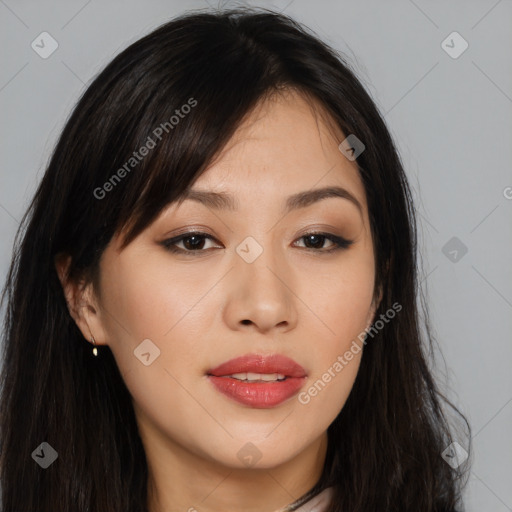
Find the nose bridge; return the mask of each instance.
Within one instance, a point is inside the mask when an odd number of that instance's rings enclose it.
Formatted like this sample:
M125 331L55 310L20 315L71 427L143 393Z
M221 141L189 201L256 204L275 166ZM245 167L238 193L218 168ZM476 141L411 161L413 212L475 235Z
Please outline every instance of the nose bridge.
M236 251L239 260L236 265L240 279L244 279L243 275L246 275L247 283L255 290L259 292L260 288L267 292L269 299L271 295L280 295L284 292L283 288L284 284L282 280L285 276L278 280L278 274L286 272L283 257L278 247L273 247L272 237L267 235L263 241L263 235L259 237L260 242L250 235L237 246Z
M235 292L232 298L237 301L237 305L234 309L237 317L236 321L246 324L248 320L255 324L261 329L268 329L284 322L288 324L294 323L296 318L290 282L293 278L292 273L287 270L286 261L277 244L272 242L272 237L262 235L259 242L255 237L250 236L243 240L235 249L235 268L233 273Z

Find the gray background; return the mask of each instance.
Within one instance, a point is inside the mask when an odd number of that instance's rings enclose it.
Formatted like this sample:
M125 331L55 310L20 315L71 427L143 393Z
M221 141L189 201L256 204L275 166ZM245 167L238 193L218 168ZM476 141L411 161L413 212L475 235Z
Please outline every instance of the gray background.
M445 360L450 396L469 418L473 429L473 466L466 494L468 512L512 512L512 363L512 290L512 4L511 0L435 1L417 0L371 1L287 0L247 3L282 10L312 28L321 38L349 56L358 74L383 113L401 153L415 196L420 223L423 286L428 294L432 323ZM0 87L2 164L0 174L0 279L5 277L15 230L41 176L54 143L79 94L116 53L171 17L188 10L207 7L207 1L37 1L0 0L2 44ZM43 30L49 32L60 46L48 59L42 59L30 46ZM470 44L456 60L447 54L440 43L455 30ZM232 2L212 3L213 7L238 5ZM444 245L454 236L458 238L453 247ZM460 42L448 43L458 51ZM468 440L458 439L466 447Z

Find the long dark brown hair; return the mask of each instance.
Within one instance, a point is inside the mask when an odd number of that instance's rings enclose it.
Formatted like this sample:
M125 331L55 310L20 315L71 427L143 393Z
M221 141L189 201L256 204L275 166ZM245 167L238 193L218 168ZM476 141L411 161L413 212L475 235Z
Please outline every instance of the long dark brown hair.
M16 237L13 258L1 300L7 297L0 404L0 478L4 512L147 512L147 463L135 419L131 398L108 346L100 347L97 359L70 315L54 263L57 254L71 254L69 279L96 282L101 254L115 233L125 233L125 246L147 227L170 202L179 199L215 158L248 113L263 99L282 90L294 90L319 101L345 135L353 134L366 145L357 162L366 193L376 260L375 290L384 290L376 319L398 302L403 309L367 343L353 390L341 412L328 429L328 452L321 480L297 504L331 486L335 490L328 512L383 512L387 511L444 512L461 510L460 493L464 478L463 465L454 470L440 455L452 441L453 431L445 417L450 406L431 376L430 354L435 344L419 289L416 222L411 193L400 158L380 113L343 56L322 42L315 34L288 17L265 9L239 9L187 13L165 24L122 51L89 85L69 117ZM44 470L30 456L45 441L59 453L57 461ZM147 156L126 166L135 152L148 142L148 136L157 143ZM185 104L192 105L178 123L168 121ZM163 126L161 139L156 140L155 128Z

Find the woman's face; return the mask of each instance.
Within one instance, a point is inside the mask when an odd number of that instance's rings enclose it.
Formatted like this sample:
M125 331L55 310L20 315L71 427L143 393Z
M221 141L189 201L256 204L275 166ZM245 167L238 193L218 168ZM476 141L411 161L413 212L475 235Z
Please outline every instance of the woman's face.
M100 265L100 292L95 313L87 323L98 344L109 344L131 395L143 441L157 438L167 447L233 468L254 464L260 468L271 468L292 459L321 438L344 405L358 371L361 353L353 350L350 362L343 357L361 332L371 323L374 311L374 256L365 193L355 162L347 159L337 147L347 134L338 133L335 139L320 117L315 117L308 103L295 93L260 104L213 165L193 184L193 195L179 206L173 203L123 251L118 250L120 239L114 238L104 253ZM339 195L318 193L328 187L340 187ZM167 242L192 231L203 235ZM221 367L225 362L246 356L240 364ZM338 238L351 241L351 245L338 247Z

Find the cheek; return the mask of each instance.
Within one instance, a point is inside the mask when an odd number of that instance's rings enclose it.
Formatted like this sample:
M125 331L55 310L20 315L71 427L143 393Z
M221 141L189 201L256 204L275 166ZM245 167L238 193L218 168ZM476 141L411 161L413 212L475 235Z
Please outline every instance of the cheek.
M172 274L161 262L147 257L144 262L140 260L136 263L118 261L117 267L111 271L103 286L105 307L108 312L106 319L108 342L124 381L133 399L134 407L143 414L137 416L138 421L151 421L162 433L166 429L184 440L201 425L213 429L217 425L205 412L189 392L196 386L199 373L198 354L202 354L200 341L205 340L200 331L210 321L198 302L208 289L208 284L190 271L190 275L182 272L178 275ZM138 349L145 342L150 362L147 366L134 353L142 354ZM188 414L177 416L175 412L185 408Z
M118 261L115 269L111 272L103 287L107 292L105 303L114 318L115 322L109 321L109 326L117 330L125 326L134 339L155 338L161 339L171 332L194 308L208 288L205 278L192 268L181 267L178 273L165 257L159 254L155 257L151 255L144 257L140 256Z
M334 265L329 266L328 271L316 271L315 267L310 268L306 279L302 279L300 296L307 298L304 302L310 311L304 318L312 317L311 312L316 315L317 329L320 339L324 340L331 353L333 349L342 350L347 342L366 328L371 319L375 275L373 255L368 251L359 250L348 253Z
M312 419L308 427L314 430L329 425L339 413L347 399L357 375L363 351L364 332L371 319L374 282L373 259L361 253L360 258L347 258L337 271L319 280L319 284L316 288L309 285L307 293L308 304L318 317L312 319L309 323L315 322L317 334L312 342L315 346L315 361L303 392L298 397L298 402L307 412L307 417Z
M297 398L297 409L301 420L301 431L310 432L312 437L319 435L327 429L339 414L347 400L356 378L358 371L362 352L353 356L352 360L343 362L343 352L333 354L328 365L323 366L317 373L311 375L306 385Z
M319 434L332 423L342 409L350 393L357 375L363 351L364 330L367 326L370 311L371 297L371 288L358 295L337 295L333 293L336 304L335 308L325 307L323 319L330 329L321 327L325 335L316 337L315 343L314 362L311 367L307 383L297 398L299 410L303 410L300 416L304 418L303 429Z
M150 367L159 366L167 368L174 373L186 374L191 372L194 362L197 366L197 355L199 348L195 346L202 338L199 334L202 326L210 322L201 306L201 298L209 288L208 283L199 277L197 272L193 273L192 268L183 270L178 275L169 271L169 265L162 264L162 257L152 258L146 257L136 261L119 259L106 275L102 288L105 290L103 301L105 313L104 318L109 344L122 374L126 375L133 371L144 379L148 376L140 371L144 366L134 353L143 342L158 356ZM155 347L143 340L151 340ZM179 369L175 362L179 360Z

